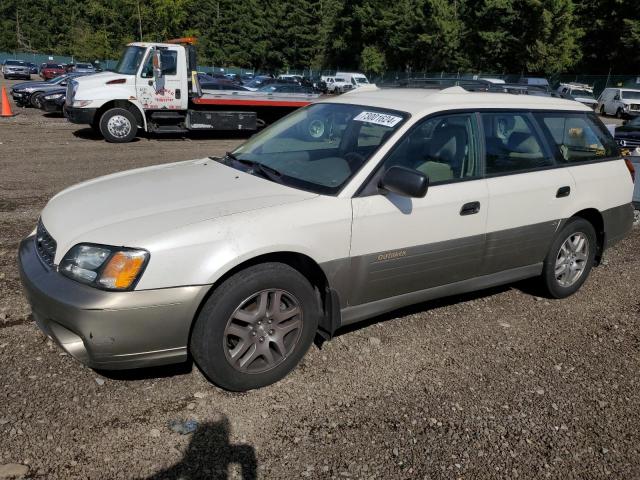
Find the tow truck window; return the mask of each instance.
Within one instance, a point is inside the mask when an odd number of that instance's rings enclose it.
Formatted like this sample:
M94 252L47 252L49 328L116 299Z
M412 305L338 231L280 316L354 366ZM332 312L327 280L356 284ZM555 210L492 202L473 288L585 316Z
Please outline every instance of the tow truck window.
M119 61L114 70L115 73L132 75L136 74L144 56L145 48L137 46L126 47Z

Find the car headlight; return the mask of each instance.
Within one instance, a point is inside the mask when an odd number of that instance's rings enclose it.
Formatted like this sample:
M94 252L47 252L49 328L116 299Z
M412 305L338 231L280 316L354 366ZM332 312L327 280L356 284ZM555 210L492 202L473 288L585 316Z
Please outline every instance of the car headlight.
M86 106L92 103L92 101L90 100L77 100L73 101L73 107L81 108Z
M630 109L630 105L629 104L625 104L623 107L624 110L626 111Z
M59 268L60 273L76 281L102 289L123 291L132 289L140 278L149 260L149 253L145 250L90 244L78 244L70 249L60 263Z
M60 93L58 94L46 95L44 98L47 100L53 100L58 99L64 96L64 94Z

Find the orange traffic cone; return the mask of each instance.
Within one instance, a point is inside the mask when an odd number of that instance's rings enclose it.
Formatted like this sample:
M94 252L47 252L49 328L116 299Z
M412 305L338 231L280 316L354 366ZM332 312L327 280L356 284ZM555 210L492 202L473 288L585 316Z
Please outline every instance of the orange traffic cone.
M1 108L0 117L11 117L16 116L12 113L11 108L5 86L2 86L1 97Z

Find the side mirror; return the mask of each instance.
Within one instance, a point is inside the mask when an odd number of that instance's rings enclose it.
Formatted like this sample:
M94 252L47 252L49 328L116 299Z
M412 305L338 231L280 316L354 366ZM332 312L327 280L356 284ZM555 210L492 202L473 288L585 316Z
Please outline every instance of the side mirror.
M399 166L392 166L385 172L380 181L379 188L389 192L392 192L402 196L413 198L423 198L427 192L429 184L429 180L427 176L419 171Z
M153 53L153 75L155 79L158 79L162 77L162 72L161 51L159 50L154 50Z

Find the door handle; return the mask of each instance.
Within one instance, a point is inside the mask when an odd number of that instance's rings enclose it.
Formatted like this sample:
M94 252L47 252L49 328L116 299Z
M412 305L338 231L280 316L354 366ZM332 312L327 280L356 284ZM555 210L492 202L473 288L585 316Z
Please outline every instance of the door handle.
M480 202L474 201L476 202L473 202L467 203L463 205L460 211L460 215L465 216L469 215L476 214L480 211Z
M560 198L567 197L571 194L570 193L571 190L569 186L563 186L558 189L556 196L556 198Z

